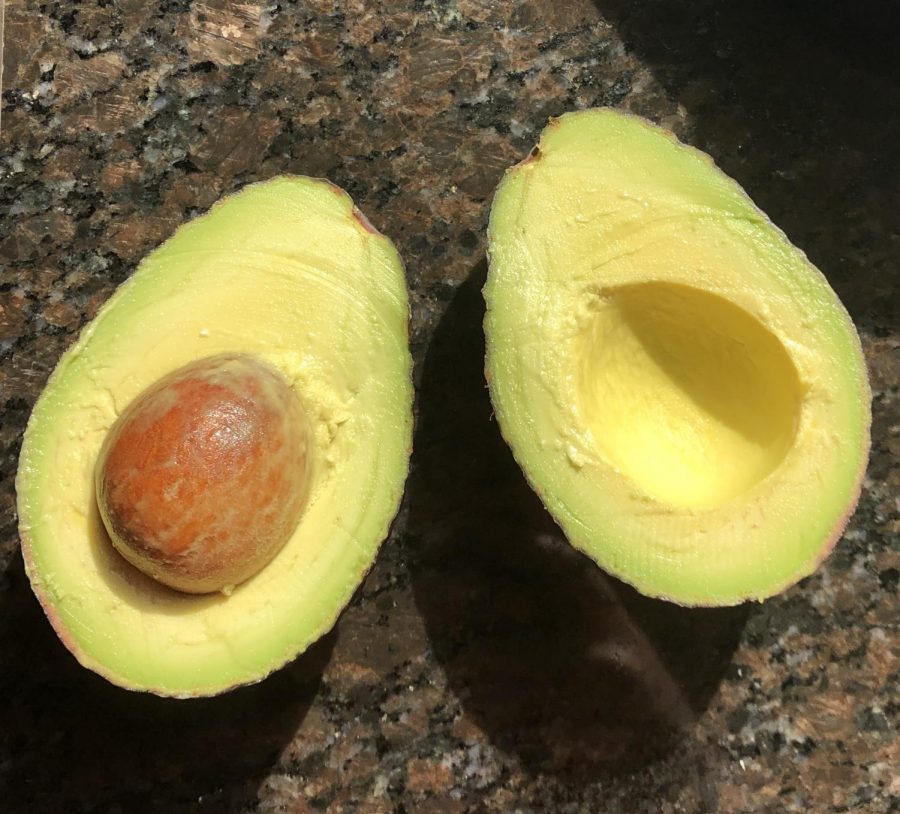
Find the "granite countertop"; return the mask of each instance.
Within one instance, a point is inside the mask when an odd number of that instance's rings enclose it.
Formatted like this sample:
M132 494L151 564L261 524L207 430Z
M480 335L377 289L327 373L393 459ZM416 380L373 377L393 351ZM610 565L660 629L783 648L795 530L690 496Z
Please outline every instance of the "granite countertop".
M894 812L900 809L897 634L900 519L900 147L900 72L889 4L865 0L853 4L647 0L446 0L246 2L6 1L0 184L0 571L0 808L5 812L653 812ZM407 264L418 397L415 453L401 515L369 576L335 630L303 657L262 683L213 699L180 703L121 691L79 667L54 636L28 587L18 547L13 481L22 430L32 406L62 350L147 251L225 192L286 171L327 177L348 190L375 225L395 240ZM818 573L772 601L729 609L689 610L640 597L574 554L527 487L493 424L481 372L485 226L491 194L504 169L525 155L550 115L602 103L647 115L713 155L828 276L860 328L874 390L873 449L859 509L833 555Z

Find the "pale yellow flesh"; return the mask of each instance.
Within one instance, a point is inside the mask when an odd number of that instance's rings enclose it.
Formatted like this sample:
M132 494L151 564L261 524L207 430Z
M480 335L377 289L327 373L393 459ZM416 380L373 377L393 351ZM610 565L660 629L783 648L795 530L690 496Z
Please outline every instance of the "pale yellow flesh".
M489 380L498 421L524 471L571 540L604 567L645 591L687 604L728 604L772 594L814 569L855 502L868 449L868 387L858 339L844 310L822 276L708 158L641 120L605 110L566 115L548 127L534 156L508 173L496 195L490 221L490 273L485 290Z
M370 565L400 502L411 443L411 364L407 339L408 307L402 265L391 243L357 217L350 198L327 182L296 177L250 186L186 227L146 259L63 358L35 409L25 437L17 483L22 533L29 575L62 637L83 663L124 686L173 695L211 694L259 678L289 660L329 628ZM125 405L163 375L197 358L227 352L253 353L279 370L289 380L311 419L315 437L311 496L294 536L269 565L229 595L189 596L161 587L132 568L113 551L103 531L94 500L92 470L105 433Z
M778 467L793 442L802 399L800 382L795 368L783 346L759 322L723 298L686 286L656 282L618 287L596 305L597 310L576 351L581 357L580 406L601 455L650 495L674 506L689 508L713 508L742 493Z

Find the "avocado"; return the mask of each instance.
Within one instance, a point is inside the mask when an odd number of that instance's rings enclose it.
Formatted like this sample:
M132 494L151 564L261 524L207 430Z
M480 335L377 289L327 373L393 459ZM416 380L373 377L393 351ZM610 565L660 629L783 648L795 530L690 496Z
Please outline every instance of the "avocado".
M122 687L178 697L210 695L259 680L298 655L330 628L371 565L400 503L411 449L412 415L411 361L408 343L408 299L401 259L392 244L368 223L346 193L326 181L301 177L283 177L245 187L185 226L143 260L63 356L33 410L24 437L16 483L24 563L33 588L58 635L81 663ZM217 371L236 364L251 379L275 375L297 400L299 435L286 436L294 446L305 445L293 458L298 474L286 476L303 497L288 506L289 534L272 545L271 559L252 575L234 574L221 585L194 585L201 593L177 591L130 564L110 542L98 504L96 482L103 483L102 451L116 422L129 408L187 371ZM236 517L249 529L242 511L257 514L259 505L238 498ZM275 488L266 476L256 487L257 494ZM220 494L221 512L234 510Z
M498 424L525 475L572 544L612 574L646 594L686 605L730 605L771 596L812 572L834 546L857 502L869 450L870 394L860 342L850 318L823 276L709 157L640 118L605 108L567 114L550 122L530 156L507 172L494 197L489 222L489 271L485 289L486 375Z

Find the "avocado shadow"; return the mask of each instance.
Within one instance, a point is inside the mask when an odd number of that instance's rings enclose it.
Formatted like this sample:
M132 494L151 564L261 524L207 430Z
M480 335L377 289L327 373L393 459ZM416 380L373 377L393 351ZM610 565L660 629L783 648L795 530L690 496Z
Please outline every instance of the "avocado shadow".
M648 66L669 97L685 106L689 121L688 141L711 154L721 168L738 181L769 216L827 277L856 323L878 332L899 328L897 238L900 233L900 154L895 135L900 125L900 50L896 46L900 6L875 0L763 0L753 3L724 0L593 0L600 14L613 25L626 47Z
M726 671L748 615L748 606L719 609L688 609L645 597L603 572L569 545L522 475L495 423L483 373L484 353L482 288L487 267L481 262L460 287L435 331L421 373L418 422L409 495L408 541L416 603L424 618L431 645L466 713L496 746L517 756L531 775L552 774L571 784L630 773L671 753L684 738L684 731L705 708Z
M258 785L268 776L282 749L290 742L314 699L336 638L333 631L299 658L260 683L211 698L178 700L122 690L80 666L57 638L30 589L19 555L3 578L6 583L0 615L0 694L4 699L3 723L0 732L0 798L5 812L122 810L148 812L181 810L225 812L247 810L255 805Z

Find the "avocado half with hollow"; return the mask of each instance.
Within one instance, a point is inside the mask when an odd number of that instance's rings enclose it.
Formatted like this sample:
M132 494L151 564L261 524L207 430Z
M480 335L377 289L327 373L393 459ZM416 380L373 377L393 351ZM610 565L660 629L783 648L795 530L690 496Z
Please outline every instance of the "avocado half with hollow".
M412 426L411 360L408 345L408 300L401 260L391 242L374 230L343 191L320 179L284 177L246 187L183 227L139 265L62 358L35 407L26 431L17 476L18 507L25 565L34 590L61 639L81 663L123 687L174 696L209 695L258 680L296 656L331 627L370 566L398 508L408 467ZM273 388L272 404L295 399L304 418L298 434L269 438L266 455L276 455L283 439L305 447L294 454L304 495L289 505L291 527L271 560L246 581L212 592L191 594L169 588L134 567L110 544L95 496L95 469L108 434L120 415L161 381L175 381L208 358L220 383L224 364L241 382L291 391L289 398ZM221 513L232 512L245 533L252 527L241 514L254 511L274 482L262 460L267 479L258 484L249 505L220 494ZM259 405L264 398L257 392L229 404ZM132 435L161 438L159 422ZM162 487L159 500L170 499L176 515L181 499Z
M707 155L679 143L674 136L635 116L598 108L553 119L529 157L506 174L493 200L489 228L489 271L486 289L487 378L499 426L526 476L570 541L606 570L646 594L688 605L727 605L771 596L812 572L833 547L857 501L869 449L870 395L860 344L852 322L826 280Z

